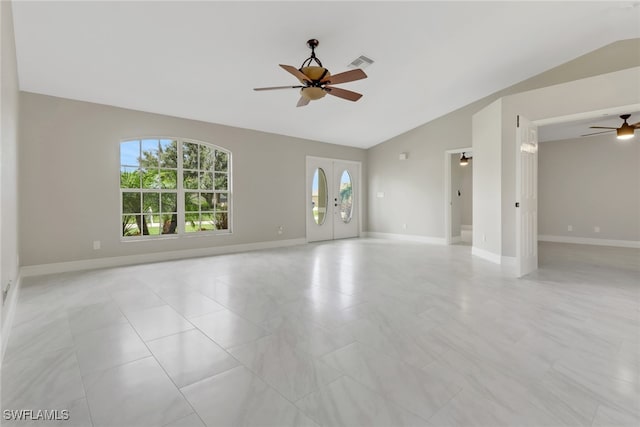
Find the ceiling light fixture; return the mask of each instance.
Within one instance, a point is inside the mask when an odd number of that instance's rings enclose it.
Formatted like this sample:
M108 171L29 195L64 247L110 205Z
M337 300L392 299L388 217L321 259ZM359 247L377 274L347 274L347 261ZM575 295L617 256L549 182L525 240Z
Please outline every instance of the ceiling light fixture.
M461 157L460 160L460 164L461 166L465 166L469 164L470 157L466 157L465 154L465 152L463 152Z

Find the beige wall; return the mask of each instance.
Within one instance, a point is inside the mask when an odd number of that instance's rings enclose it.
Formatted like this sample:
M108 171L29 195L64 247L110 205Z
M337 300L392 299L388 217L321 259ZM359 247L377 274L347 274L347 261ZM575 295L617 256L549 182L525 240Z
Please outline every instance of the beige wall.
M0 289L5 290L10 280L15 286L18 274L18 227L17 176L18 102L18 83L11 3L7 1L0 1L0 36L1 40L0 55L1 66L0 73L0 96L1 100L0 109L1 122L0 145Z
M539 156L539 235L640 241L640 144L638 135L631 141L620 141L615 138L615 133L590 137L540 143ZM594 232L594 226L600 227L600 233ZM568 232L568 225L573 225L573 232Z
M611 44L469 105L380 144L368 150L369 206L368 231L418 235L430 237L444 237L444 173L442 160L444 151L471 146L471 116L495 100L506 95L571 81L640 65L640 39L632 39ZM399 152L409 152L409 161L398 161ZM376 192L385 192L385 198L375 198ZM408 224L406 231L400 226L404 223Z
M108 257L300 238L305 238L305 155L365 161L365 150L195 121L22 92L20 124L21 137L20 164L21 259L24 266ZM140 242L122 242L120 238L119 195L119 140L126 138L155 135L192 138L225 147L233 152L233 235L203 236ZM92 242L101 240L102 249L93 251ZM284 233L278 236L276 228L284 225ZM363 193L366 207L366 186ZM363 177L367 168L363 163Z
M473 116L473 137L472 141L474 157L473 182L473 247L499 256L502 252L502 230L501 193L502 179L502 157L500 141L502 129L501 121L502 115L502 100L498 99Z

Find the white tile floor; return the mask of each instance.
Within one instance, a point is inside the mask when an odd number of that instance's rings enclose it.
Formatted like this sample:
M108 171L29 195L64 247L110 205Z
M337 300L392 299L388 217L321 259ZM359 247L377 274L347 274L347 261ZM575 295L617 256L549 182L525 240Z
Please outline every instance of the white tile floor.
M75 426L414 426L597 426L640 425L640 250L540 243L541 270L521 280L506 278L497 266L471 257L468 245L440 246L369 239L359 239L248 253L25 279L2 371L2 409L69 409L71 420L58 425ZM56 425L39 421L33 425Z

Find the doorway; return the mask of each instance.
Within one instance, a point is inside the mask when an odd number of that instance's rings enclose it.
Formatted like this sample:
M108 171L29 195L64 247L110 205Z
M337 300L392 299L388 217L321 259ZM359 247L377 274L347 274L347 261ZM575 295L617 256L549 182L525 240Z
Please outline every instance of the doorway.
M359 237L360 197L360 162L321 158L308 156L306 167L306 182L307 186L306 195L306 217L307 241L311 242L355 237Z
M473 160L473 152L471 147L445 151L445 236L446 244L472 244L472 233L473 221L472 214Z

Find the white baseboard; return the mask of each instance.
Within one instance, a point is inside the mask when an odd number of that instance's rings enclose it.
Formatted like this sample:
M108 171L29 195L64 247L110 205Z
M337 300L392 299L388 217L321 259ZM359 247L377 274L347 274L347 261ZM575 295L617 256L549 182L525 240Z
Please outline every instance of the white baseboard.
M425 243L432 244L445 245L446 243L445 238L430 237L426 236L406 234L400 234L377 232L365 232L361 234L365 237L376 238L396 240L400 240Z
M66 272L123 266L130 265L165 261L188 258L208 256L233 253L300 245L307 243L305 238L295 239L281 240L203 248L132 255L111 257L65 262L26 266L21 268L21 276L26 277Z
M486 260L492 262L496 264L501 264L502 262L502 257L499 255L477 247L473 246L472 249L472 255L473 255Z
M579 244L603 246L623 247L630 248L640 248L640 241L626 240L615 240L607 239L589 238L566 236L542 235L538 235L538 241L554 242Z
M14 283L11 287L7 295L7 299L4 305L2 315L3 316L0 334L1 334L0 349L0 365L1 365L7 346L12 326L20 290L21 280L21 276L19 273Z

